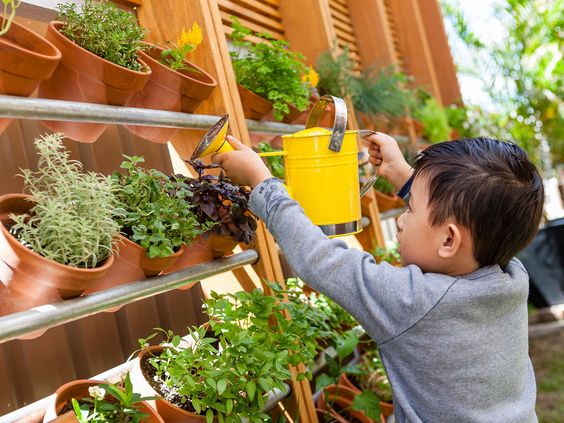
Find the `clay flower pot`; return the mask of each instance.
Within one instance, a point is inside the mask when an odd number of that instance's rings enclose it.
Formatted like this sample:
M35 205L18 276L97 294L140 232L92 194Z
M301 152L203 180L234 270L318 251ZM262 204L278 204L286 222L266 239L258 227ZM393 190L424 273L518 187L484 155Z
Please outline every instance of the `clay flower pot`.
M152 355L159 355L163 349L161 346L150 346L139 353L131 370L130 375L135 392L139 392L143 396L154 396L159 397L160 395L149 383L150 378L147 374L146 370L147 366L145 363L146 358ZM189 412L178 407L166 400L157 398L154 402L156 409L165 422L170 423L201 423L206 421L206 417ZM214 422L218 421L214 418ZM148 403L153 403L153 400Z
M210 96L217 83L215 79L205 71L189 61L183 61L188 69L176 71L160 62L163 49L152 44L147 52L139 52L140 58L150 66L152 72L148 81L142 90L135 93L128 102L126 106L189 113L193 113L198 106ZM179 128L166 128L142 126L125 126L129 131L143 138L154 142L165 143L177 132Z
M392 195L388 195L376 190L374 190L378 206L379 212L382 212L396 208L400 208L405 206L405 203L401 197L394 193Z
M199 235L193 242L185 246L182 254L173 266L167 269L166 273L170 273L182 270L195 265L211 261L214 257L211 247L211 237L205 238ZM190 290L194 285L194 283L178 288L180 290Z
M124 237L122 240L124 248L134 250L128 253L129 257L134 257L138 262L138 266L143 270L144 274L148 277L157 275L161 272L166 270L173 266L182 254L185 246L183 246L171 256L165 257L158 257L152 258L148 257L145 249L138 244Z
M0 95L29 96L34 92L41 82L51 77L61 58L61 53L54 45L34 32L16 22L12 22L9 31L0 38ZM12 119L0 119L0 134L4 131ZM0 22L4 22L4 18L0 16Z
M271 111L273 107L273 103L267 99L258 95L242 86L239 84L237 84L238 89L241 100L245 118L259 120L266 115Z
M84 49L64 36L59 30L65 25L61 22L50 22L45 37L56 46L62 53L62 58L52 77L41 84L39 88L39 96L44 98L121 106L125 105L130 99L134 93L142 89L151 74L151 70L140 60L146 69L144 72L134 71L110 62ZM51 131L64 133L67 137L77 141L88 143L94 142L109 125L72 122L48 121L42 121Z
M210 242L213 258L220 258L232 252L235 247L240 243L231 237L217 234L211 231L210 238Z
M331 128L333 127L335 112L334 107L332 103L329 103L326 108L322 115L318 126L322 127ZM308 108L303 112L293 121L290 123L299 124L305 124L310 113L311 109L315 103L319 100L319 96L313 94L310 98L310 104Z
M27 201L31 196L23 194L8 194L0 197L0 280L5 286L0 299L0 315L7 314L81 295L87 288L93 285L105 275L112 265L114 258L112 254L96 268L86 269L63 265L41 256L23 245L14 236L10 234L6 226L10 221L8 216L12 213L17 214L27 213L34 203Z
M358 411L352 409L352 404L355 397L359 393L344 386L338 385L329 385L323 389L322 393L317 402L316 406L318 409L328 413L340 422L346 422L357 421L363 423L374 423L374 421L368 417L362 412Z
M69 382L63 385L56 390L54 398L48 405L46 411L43 421L44 423L52 421L56 419L57 422L77 422L74 412L70 411L60 416L58 415L73 398L78 400L90 396L87 388L108 382L98 380L84 379ZM140 421L143 423L164 423L163 419L159 416L155 410L149 406L147 401L137 404L142 411L149 415Z
M359 394L362 392L360 388L353 384L352 382L345 373L341 373L339 378L338 385L349 389ZM393 404L388 402L380 401L380 405L382 416L387 417L393 415Z

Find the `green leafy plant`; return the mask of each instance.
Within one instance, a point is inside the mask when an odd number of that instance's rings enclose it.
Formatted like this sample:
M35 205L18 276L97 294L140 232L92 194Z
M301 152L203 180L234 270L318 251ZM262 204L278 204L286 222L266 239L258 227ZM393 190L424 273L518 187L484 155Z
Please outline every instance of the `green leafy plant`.
M382 401L391 403L393 398L391 386L388 377L377 348L373 348L366 351L362 358L360 363L356 365L359 371L356 377L359 382L362 389L374 393Z
M279 287L273 296L268 296L258 289L251 292L239 292L232 294L218 294L213 291L204 306L210 318L209 325L190 329L192 344L188 347L182 346L180 337L169 331L161 331L167 337L161 345L165 348L161 354L149 357L148 361L154 370L154 378L159 384L162 395L184 409L205 416L208 423L216 416L220 422L240 422L244 421L261 422L269 418L263 411L266 393L276 388L283 389L283 383L293 378L288 366L295 366L301 363L311 364L317 347L307 323L293 320L286 320L284 315L289 305L283 303L283 292ZM147 348L149 339L157 333L146 339L140 340L141 348ZM311 375L300 372L296 377L300 380Z
M162 62L174 70L186 70L197 71L195 67L186 66L184 59L189 52L194 51L201 42L203 37L201 29L196 21L188 32L183 28L181 34L176 43L166 42L169 48L164 50L161 52Z
M449 139L451 129L448 124L448 118L445 110L434 98L430 97L424 101L423 105L415 110L414 114L417 119L419 119L424 126L424 136L429 142L434 143L444 141Z
M373 186L375 190L387 195L391 195L395 192L395 188L392 183L388 181L388 180L381 176L379 176L376 180Z
M38 167L36 171L26 169L22 171L26 191L30 193L34 205L28 214L10 217L15 223L10 230L26 246L44 257L65 265L82 268L94 268L111 254L113 246L112 240L117 234L119 227L112 217L117 203L112 184L109 178L97 173L82 171L82 165L79 161L71 160L69 152L64 148L61 133L39 137L33 142L39 155Z
M138 25L133 15L119 8L107 0L100 1L86 0L79 13L74 3L58 4L58 19L64 21L65 25L61 28L61 32L69 39L85 49L113 63L135 71L143 71L143 65L138 59L138 51L147 49L147 45L142 42L146 31Z
M376 247L376 248L370 252L374 256L377 263L380 263L384 261L389 263L393 265L401 265L401 257L398 250L400 245L396 242L393 247L389 248Z
M302 80L303 76L308 74L308 69L304 63L304 57L299 53L289 50L289 44L283 40L277 40L267 33L255 33L241 24L237 18L232 17L232 24L233 32L231 36L235 50L230 53L234 71L238 83L253 92L273 102L275 120L279 120L290 111L289 104L301 111L306 110L313 89L312 84ZM258 37L262 41L255 44L244 39L251 35Z
M120 165L127 173L114 172L111 177L116 189L118 204L116 211L116 218L125 237L137 243L146 249L149 258L171 256L183 244L188 244L199 234L209 229L207 225L201 225L198 221L188 200L192 196L183 183L173 178L169 178L161 172L154 169L144 169L138 165L144 162L143 157L132 156L123 156L127 159Z
M1 36L8 32L12 22L15 17L16 9L21 2L17 0L2 0L4 6L2 16L3 19L2 24L0 27L0 36Z
M355 97L358 95L359 87L354 68L355 65L350 56L348 45L339 52L335 49L321 53L317 59L316 70L319 76L319 80L317 88L320 95L324 95L328 94L344 98L348 96Z
M141 395L133 392L133 388L128 372L123 381L117 384L102 384L88 388L90 397L84 398L78 400L74 398L71 401L73 410L79 423L103 423L107 422L118 423L139 423L142 419L147 417L148 414L142 411L138 404L144 401L155 399L152 397L141 397Z
M282 156L273 156L269 157L265 157L267 165L273 176L283 180L285 179L285 171L283 163L283 159ZM268 144L269 143L261 142L257 145L260 152L273 152L277 151Z
M188 161L198 174L198 178L189 178L177 176L178 181L184 183L188 195L186 199L191 205L199 224L219 235L232 237L239 242L250 243L254 236L257 226L254 215L250 212L248 204L250 196L250 190L234 184L222 173L218 176L205 173L206 169L219 167L215 164L206 165L200 160Z

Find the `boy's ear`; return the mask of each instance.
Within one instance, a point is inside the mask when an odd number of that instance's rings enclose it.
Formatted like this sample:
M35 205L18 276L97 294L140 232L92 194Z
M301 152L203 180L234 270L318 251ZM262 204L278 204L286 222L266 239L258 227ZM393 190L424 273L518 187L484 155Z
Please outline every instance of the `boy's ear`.
M444 226L444 232L442 236L442 243L439 248L438 253L439 257L444 258L452 258L459 251L462 241L462 236L460 228L456 224L452 223L448 223L448 224Z

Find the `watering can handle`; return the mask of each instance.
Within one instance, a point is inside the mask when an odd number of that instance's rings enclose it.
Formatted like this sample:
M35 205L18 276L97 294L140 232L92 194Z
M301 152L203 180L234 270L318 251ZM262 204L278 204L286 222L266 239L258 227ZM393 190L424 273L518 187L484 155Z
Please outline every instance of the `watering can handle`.
M335 152L340 152L347 124L347 106L343 99L329 95L323 95L313 106L306 123L306 129L318 126L321 117L325 109L329 103L333 103L335 108L335 116L330 140L329 149Z
M379 166L375 166L373 175L364 183L360 189L360 196L363 197L370 189L378 178L378 176ZM375 134L377 132L370 130L359 130L356 135L362 139L369 135Z

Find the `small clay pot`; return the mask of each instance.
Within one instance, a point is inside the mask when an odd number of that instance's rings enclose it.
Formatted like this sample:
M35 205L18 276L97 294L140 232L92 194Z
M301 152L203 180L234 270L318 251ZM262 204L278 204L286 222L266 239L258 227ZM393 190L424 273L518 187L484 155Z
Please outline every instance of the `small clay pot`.
M176 71L161 63L161 56L162 48L151 44L149 49L145 52L139 52L141 60L148 64L152 71L150 78L142 90L135 93L128 102L126 106L189 113L193 113L198 106L210 96L217 83L212 76L194 64L186 60L184 62L187 69ZM142 126L126 126L127 129L136 135L148 140L159 143L167 143L178 130L177 128L169 128Z
M211 237L204 238L203 236L199 236L188 245L185 245L184 250L182 254L173 266L167 269L165 273L170 273L182 270L195 265L211 261L214 257L211 247ZM181 290L189 290L196 284L191 283L177 289Z
M396 208L400 208L405 206L405 203L401 197L394 193L392 195L388 195L376 190L374 190L379 212L382 212Z
M329 385L323 389L322 393L318 400L316 405L318 409L327 412L335 418L340 417L336 420L344 423L349 421L346 414L357 421L364 423L376 423L363 413L352 409L352 404L358 393L344 386L338 385ZM340 413L334 408L335 404L339 408L346 411Z
M51 78L43 82L39 88L39 97L53 99L122 106L128 102L134 93L141 90L151 75L151 71L145 63L139 60L145 70L141 72L128 69L113 63L94 54L81 47L64 36L60 31L65 24L61 22L54 21L49 23L45 37L56 46L62 53L62 58ZM95 142L109 125L105 124L99 124L53 121L42 121L51 131L64 133L67 137L80 142L89 143Z
M239 243L231 237L227 236L219 235L211 231L210 238L210 242L213 258L220 258L232 252L233 250Z
M273 103L267 99L258 95L242 86L239 84L237 84L238 89L241 100L245 118L259 120L266 115L271 111L273 107Z
M124 237L122 240L126 248L137 251L130 253L139 259L139 266L144 272L147 277L158 275L160 272L165 271L172 267L183 253L184 247L183 245L172 256L149 258L145 249L138 244Z
M51 77L61 58L61 52L50 42L17 22L12 21L9 31L0 38L0 95L30 96L37 88L41 82ZM0 119L0 134L4 131L12 119ZM0 23L4 23L4 18L0 15Z
M90 397L88 390L89 387L95 386L108 382L97 380L83 379L69 382L63 385L56 390L54 398L47 408L43 421L45 423L55 420L58 422L78 422L72 411L66 413L60 416L59 414L72 399L80 399ZM163 419L157 413L154 409L150 407L148 403L144 401L138 404L142 411L149 415L140 421L143 423L164 423Z

